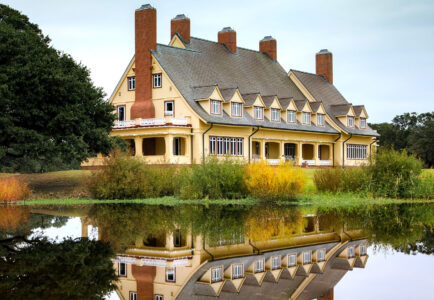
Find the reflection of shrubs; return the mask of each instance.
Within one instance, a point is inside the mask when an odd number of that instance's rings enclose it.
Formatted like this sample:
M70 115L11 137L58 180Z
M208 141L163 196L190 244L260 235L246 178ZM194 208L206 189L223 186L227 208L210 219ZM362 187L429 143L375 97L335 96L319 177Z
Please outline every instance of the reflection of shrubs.
M28 198L30 194L30 190L27 183L13 176L9 176L11 177L6 177L0 178L0 201L7 201L5 202L13 201L24 200Z
M238 160L230 159L231 158L220 159L213 157L209 157L203 163L189 167L185 167L180 171L178 182L179 186L178 191L179 196L184 199L201 199L207 197L211 199L226 198L239 198L245 196L245 190L243 182L244 176L244 163Z
M267 164L263 161L251 164L247 166L245 184L250 195L256 198L264 200L285 200L292 199L301 192L305 182L305 178L301 169L293 167L290 163L282 164L274 167Z

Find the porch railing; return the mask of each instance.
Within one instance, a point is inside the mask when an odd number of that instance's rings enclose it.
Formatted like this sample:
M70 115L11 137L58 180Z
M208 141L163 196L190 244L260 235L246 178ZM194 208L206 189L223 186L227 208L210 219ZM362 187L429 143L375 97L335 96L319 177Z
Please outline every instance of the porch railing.
M320 166L331 166L331 161L329 160L320 160L319 163Z
M188 124L188 120L185 118L171 118L167 120L164 118L151 118L147 119L130 120L126 121L115 121L113 127L116 128L125 128L139 126L160 126L169 124L181 126L186 125Z
M305 163L309 166L314 166L315 164L315 160L302 160L302 163Z

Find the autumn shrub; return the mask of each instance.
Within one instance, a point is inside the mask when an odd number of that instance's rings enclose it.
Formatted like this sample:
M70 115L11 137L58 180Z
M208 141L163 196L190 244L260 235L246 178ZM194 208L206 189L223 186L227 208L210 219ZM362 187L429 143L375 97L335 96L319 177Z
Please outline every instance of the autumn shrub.
M294 199L302 190L306 180L304 175L301 169L292 166L292 164L286 163L282 163L277 166L270 166L265 161L261 161L248 165L246 169L245 184L248 192L251 196L261 200L283 200Z
M246 195L243 182L244 178L244 170L245 166L244 162L236 159L226 158L221 159L214 157L209 157L200 164L194 165L190 167L184 167L180 170L177 183L178 187L177 194L184 199L200 199L207 198L211 199L228 198L240 198Z
M0 178L0 201L6 202L24 200L28 198L30 194L30 190L27 183L20 179L14 176L4 177Z

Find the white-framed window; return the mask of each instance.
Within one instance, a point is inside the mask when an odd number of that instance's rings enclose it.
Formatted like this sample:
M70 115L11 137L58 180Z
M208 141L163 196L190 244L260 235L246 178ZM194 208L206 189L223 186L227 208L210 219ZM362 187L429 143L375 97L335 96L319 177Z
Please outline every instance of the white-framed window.
M164 104L164 115L167 116L173 116L174 114L174 101L165 101Z
M211 154L216 154L216 137L210 137L209 140L210 142L209 149L210 147L209 152Z
M135 90L135 76L132 76L127 78L128 82L128 90Z
M155 298L153 299L158 300L163 300L164 299L162 295L155 295Z
M243 156L243 150L244 138L224 137L215 137L213 136L209 138L209 143L210 147L209 154L220 155Z
M153 88L161 88L162 86L162 74L160 73L156 74L151 75L153 76Z
M243 264L236 264L232 266L232 278L235 279L242 278L244 276L243 271Z
M281 260L280 256L274 256L276 257L272 257L272 270L279 269L281 266Z
M182 148L181 150L182 141L180 137L175 137L173 140L173 155L177 156L182 155Z
M135 292L129 292L129 300L137 300L137 293Z
M221 114L221 101L215 100L211 100L210 106L211 104L211 108L210 110L212 114Z
M367 254L367 246L365 245L361 245L360 248L360 256L363 256Z
M317 125L320 126L324 126L325 124L325 115L323 114L317 114Z
M303 112L302 118L303 124L311 124L311 113L309 112Z
M211 268L211 282L217 282L222 281L223 268L221 267Z
M348 258L353 258L354 256L354 247L349 247L348 250Z
M272 108L271 111L271 120L274 121L280 121L280 109Z
M125 105L119 105L121 106L117 106L117 120L120 121L125 121L126 117L126 109Z
M255 106L254 109L254 118L260 120L264 119L263 118L264 109L263 107Z
M309 251L307 252L303 252L303 264L310 264L312 259L311 258L311 252Z
M297 262L296 261L296 254L292 254L288 255L288 266L291 267L296 266Z
M346 157L348 158L346 159L366 159L367 157L367 145L351 144L347 144L346 147L347 153Z
M175 269L166 269L166 281L169 282L174 282L176 281L175 276Z
M325 251L326 253L325 249L319 249L317 252L317 261L320 262L325 260Z
M243 116L242 115L242 103L232 103L231 106L231 110L232 116L239 117Z
M263 259L255 261L255 265L254 269L255 273L263 272L264 270L264 260Z
M126 263L119 262L118 267L118 275L121 276L125 276L123 277L127 276L127 267Z
M347 126L350 127L354 127L354 117L352 116L348 116L347 119Z
M365 129L367 125L366 120L366 118L360 118L360 127L363 129Z
M287 115L288 113L287 119L288 117L288 122L293 123L297 122L296 121L296 111L292 110L288 110Z

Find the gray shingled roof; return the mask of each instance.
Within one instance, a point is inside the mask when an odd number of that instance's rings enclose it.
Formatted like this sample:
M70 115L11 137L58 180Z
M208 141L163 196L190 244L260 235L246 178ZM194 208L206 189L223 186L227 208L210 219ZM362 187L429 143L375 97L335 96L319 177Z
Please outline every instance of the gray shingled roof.
M288 107L292 98L279 98L280 106L281 104L282 109L286 110Z
M295 70L290 70L317 101L322 101L327 113L339 127L345 131L354 135L379 136L377 132L368 126L366 129L360 129L356 127L352 128L349 128L345 126L338 120L336 116L340 115L345 107L351 105L340 93L333 84L329 83L327 79L323 75L319 75Z
M208 99L216 88L216 85L210 85L208 86L202 86L194 87L192 88L193 92L193 99L195 100L204 99Z
M203 87L217 85L221 90L237 86L241 94L259 93L263 95L275 95L279 98L307 99L289 78L285 70L277 63L261 52L238 48L236 53L231 53L224 45L214 42L191 37L190 43L186 45L186 49L158 44L156 51L153 51L155 57L193 110L203 119L209 123L244 126L256 126L287 130L294 130L316 132L339 133L328 124L324 127L318 127L310 125L303 125L299 123L291 124L284 122L270 122L266 119L262 121L254 120L246 112L242 118L233 118L225 113L221 116L214 116L207 113L195 100L209 92L206 88L201 89L196 87Z
M274 100L275 96L271 95L272 96L261 96L264 103L267 108L269 108L272 104Z
M220 89L220 93L221 93L223 97L226 102L230 101L230 100L234 95L236 91L236 88L227 88L225 89Z
M359 117L364 108L364 105L356 105L358 106L353 106L353 110L354 110L356 116Z
M318 110L322 103L323 102L310 102L310 105L313 112L316 113Z
M248 94L242 94L242 96L245 102L245 106L252 106L254 103L259 94L257 93L250 93Z
M295 100L294 102L297 108L297 110L301 111L304 107L307 101L308 100Z
M339 116L346 115L349 113L351 106L351 104L349 103L347 104L331 105L329 106L334 115L335 116Z

